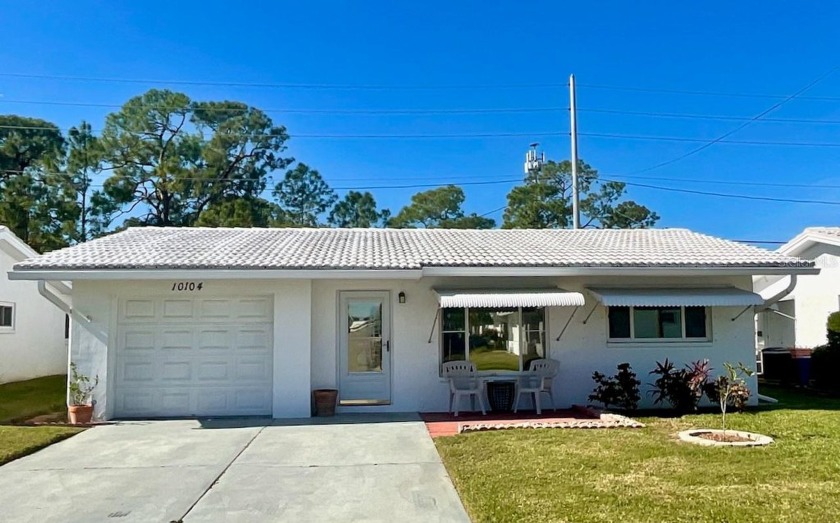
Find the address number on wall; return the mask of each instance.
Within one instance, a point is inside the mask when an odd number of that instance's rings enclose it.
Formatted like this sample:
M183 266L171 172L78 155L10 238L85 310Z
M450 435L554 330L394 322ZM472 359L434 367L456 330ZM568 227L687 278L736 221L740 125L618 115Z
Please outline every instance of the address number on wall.
M184 282L174 282L171 288L171 291L181 292L194 291L198 291L202 290L203 286L203 282L182 281Z

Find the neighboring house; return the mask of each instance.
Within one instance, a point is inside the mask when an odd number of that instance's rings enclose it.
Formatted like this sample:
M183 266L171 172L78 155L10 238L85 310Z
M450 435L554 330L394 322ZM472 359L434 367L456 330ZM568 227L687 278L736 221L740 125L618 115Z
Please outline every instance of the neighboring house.
M67 368L66 316L60 309L39 294L38 283L27 281L10 281L7 274L15 263L39 256L36 252L4 226L0 226L0 384L43 376L65 373ZM67 288L58 282L59 291Z
M826 320L830 313L840 310L840 227L810 227L777 250L780 254L807 260L814 260L816 268L820 268L819 274L798 276L791 285L791 278L774 275L758 276L754 278L754 290L766 298L782 294L781 301L769 309L757 314L757 345L759 349L774 347L793 347L812 348L826 343Z
M95 412L105 418L236 415L310 416L312 389L338 388L341 412L447 410L448 386L440 374L442 361L470 358L484 374L505 374L525 368L533 358L548 357L561 362L554 394L564 406L587 402L593 370L612 373L620 362L630 362L644 383L657 362L666 358L680 365L707 357L718 370L725 361L750 363L754 356L753 307L765 304L751 289L754 275L816 274L812 265L769 251L679 229L660 230L230 229L129 228L128 230L17 264L11 276L21 280L72 280L72 358L84 373L100 376ZM651 406L650 395L644 394L643 405Z

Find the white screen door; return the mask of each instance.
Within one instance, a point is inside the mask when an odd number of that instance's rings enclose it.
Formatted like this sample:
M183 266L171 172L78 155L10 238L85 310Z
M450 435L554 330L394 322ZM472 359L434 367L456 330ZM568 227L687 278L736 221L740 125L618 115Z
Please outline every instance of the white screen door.
M366 405L389 404L391 400L390 394L391 380L390 305L390 296L388 292L347 291L340 293L339 302L339 384L339 396L341 405Z

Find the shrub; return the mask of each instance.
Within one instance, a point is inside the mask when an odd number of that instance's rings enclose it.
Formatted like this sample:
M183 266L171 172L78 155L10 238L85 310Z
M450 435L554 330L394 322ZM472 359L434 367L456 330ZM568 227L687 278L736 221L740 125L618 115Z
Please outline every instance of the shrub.
M617 365L618 372L614 376L609 377L597 371L593 373L592 378L596 383L596 387L589 396L589 400L603 404L607 409L612 405L626 411L631 411L637 409L640 398L639 386L641 382L637 379L628 362Z
M828 345L833 348L840 350L840 311L829 314L827 321L827 333Z
M676 369L675 365L666 358L664 363L657 362L657 367L648 374L660 376L651 385L655 388L649 392L654 396L654 403L659 404L667 402L673 408L679 412L684 413L696 411L699 403L703 395L704 387L708 380L711 369L708 360L699 360L687 365L681 369Z
M840 391L840 379L837 378L840 373L840 346L823 345L816 347L812 353L811 360L811 375L817 388L832 391Z
M99 382L98 374L92 383L89 377L79 372L74 361L70 365L71 371L71 379L69 385L70 401L70 405L87 405L91 403L92 399L92 393Z

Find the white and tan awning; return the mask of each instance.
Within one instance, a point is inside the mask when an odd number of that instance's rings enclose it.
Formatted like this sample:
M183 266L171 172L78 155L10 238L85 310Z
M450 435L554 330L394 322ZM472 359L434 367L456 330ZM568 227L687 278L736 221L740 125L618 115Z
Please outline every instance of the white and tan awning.
M723 288L591 288L587 289L605 306L644 306L655 307L678 306L740 306L763 305L765 300L759 295L752 292L732 287Z
M453 308L476 307L490 308L511 307L530 307L583 306L585 302L582 294L578 292L570 292L559 289L547 289L543 290L435 290L438 296L439 303L441 308Z

